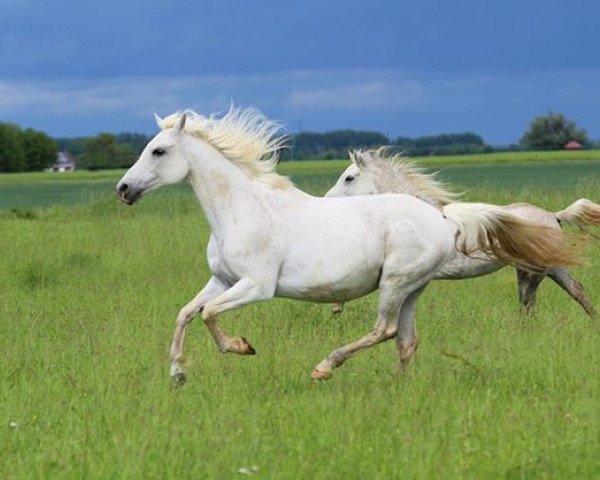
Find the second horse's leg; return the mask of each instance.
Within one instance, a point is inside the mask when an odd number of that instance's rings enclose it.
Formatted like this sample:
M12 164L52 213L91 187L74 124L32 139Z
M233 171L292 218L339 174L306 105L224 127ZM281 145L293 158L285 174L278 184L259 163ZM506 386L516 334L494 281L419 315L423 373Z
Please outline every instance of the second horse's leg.
M581 305L588 315L595 316L596 312L591 302L585 293L582 284L575 279L565 267L559 267L551 270L548 274L552 280L553 280Z
M545 273L535 273L516 268L519 293L519 300L521 304L521 309L525 314L530 315L534 313L536 304L536 293L539 285L546 275Z

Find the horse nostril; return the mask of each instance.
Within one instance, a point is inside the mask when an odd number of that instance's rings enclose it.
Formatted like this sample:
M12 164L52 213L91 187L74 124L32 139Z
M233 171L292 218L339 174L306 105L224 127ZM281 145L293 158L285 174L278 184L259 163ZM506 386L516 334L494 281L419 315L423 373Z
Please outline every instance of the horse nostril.
M124 193L128 191L129 189L129 185L125 183L123 183L118 186L118 192L120 193Z

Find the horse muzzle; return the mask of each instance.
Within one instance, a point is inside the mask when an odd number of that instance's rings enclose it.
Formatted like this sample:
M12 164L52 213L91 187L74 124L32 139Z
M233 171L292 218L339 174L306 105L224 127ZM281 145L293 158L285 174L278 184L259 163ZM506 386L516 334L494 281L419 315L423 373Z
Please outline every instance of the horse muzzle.
M143 194L144 190L140 188L136 188L124 182L120 182L116 188L116 192L119 199L128 205L133 205Z

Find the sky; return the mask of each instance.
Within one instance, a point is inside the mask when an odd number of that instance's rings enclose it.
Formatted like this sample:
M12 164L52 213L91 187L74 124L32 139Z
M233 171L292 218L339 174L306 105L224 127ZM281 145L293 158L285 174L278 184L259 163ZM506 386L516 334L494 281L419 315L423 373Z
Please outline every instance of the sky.
M151 134L157 129L152 114L165 115L188 108L206 115L225 111L232 102L243 107L254 107L292 132L349 128L378 131L395 137L473 131L491 145L516 144L533 118L551 111L563 113L587 131L589 138L600 140L600 3L596 0L493 0L368 0L237 0L163 1L149 0L0 0L0 120L43 131L54 137L72 137L124 131Z

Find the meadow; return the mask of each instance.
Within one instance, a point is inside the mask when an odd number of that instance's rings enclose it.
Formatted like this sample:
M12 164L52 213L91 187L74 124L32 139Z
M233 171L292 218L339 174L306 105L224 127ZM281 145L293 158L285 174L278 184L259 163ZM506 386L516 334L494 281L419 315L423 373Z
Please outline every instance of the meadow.
M191 324L187 339L188 384L173 389L168 377L168 352L177 311L202 287L209 275L204 254L210 231L188 187L175 187L147 196L133 208L118 203L113 191L120 172L80 173L73 176L0 175L0 359L0 479L101 478L177 478L214 479L250 477L275 479L598 478L600 467L600 326L548 279L539 287L537 316L530 318L519 314L514 270L509 268L481 279L433 282L422 296L416 314L422 344L407 374L398 375L395 342L380 345L349 360L329 382L313 383L309 377L312 368L334 348L364 335L374 323L376 294L350 303L339 317L331 315L329 306L278 299L227 313L220 318L226 332L246 336L259 353L251 358L219 354L201 320ZM600 161L556 158L541 162L428 162L470 199L503 204L522 199L558 211L582 196L599 202ZM286 164L280 167L303 189L322 195L347 164L341 161ZM591 242L588 265L571 269L600 309L600 244Z

